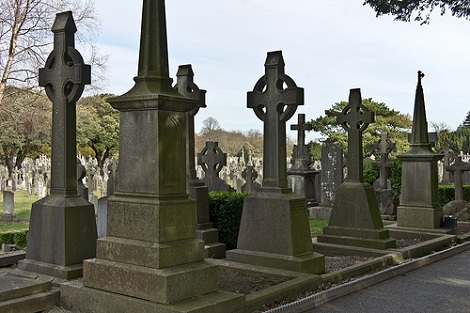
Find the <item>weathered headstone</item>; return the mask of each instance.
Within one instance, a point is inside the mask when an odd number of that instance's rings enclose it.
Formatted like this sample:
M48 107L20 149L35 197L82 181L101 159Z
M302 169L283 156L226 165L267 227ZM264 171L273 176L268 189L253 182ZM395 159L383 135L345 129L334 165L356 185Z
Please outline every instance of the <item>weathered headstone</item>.
M285 74L284 69L285 65L281 51L269 52L265 64L265 75L261 77L255 85L254 90L247 95L247 107L253 109L258 118L264 122L263 157L263 178L262 187L252 195L245 198L238 240L237 249L227 251L227 259L239 262L312 273L324 273L325 257L313 252L305 199L294 194L287 184L286 139L286 122L294 115L298 105L302 105L304 101L303 88L299 88L291 78Z
M399 197L398 193L392 190L389 178L389 169L394 167L394 163L388 161L388 157L389 153L396 149L396 144L391 141L388 137L388 133L384 130L381 134L381 139L373 146L380 155L380 162L373 162L372 166L379 169L379 178L374 183L374 187L378 202L380 213L384 215L383 218L395 220L396 218L397 207L399 203Z
M218 145L218 142L208 141L205 146L197 156L198 163L202 168L205 174L203 180L205 184L208 188L209 192L222 191L227 191L230 187L225 180L219 177L219 173L227 163L227 155L222 151Z
M206 107L205 100L205 90L201 90L194 82L194 74L191 65L184 65L179 67L177 75L177 83L175 88L180 94L198 102L191 111L187 112L186 141L186 162L187 184L187 192L190 198L195 201L196 209L196 238L204 241L205 245L205 257L218 258L224 258L226 249L225 244L218 242L218 230L214 227L210 220L209 211L209 203L208 188L201 179L197 178L195 166L195 143L194 118L200 108Z
M187 112L193 109L197 102L181 95L172 86L172 81L169 76L165 10L164 0L143 0L142 28L137 76L134 87L125 94L108 100L114 108L120 110L120 133L118 174L115 194L109 199L107 235L97 240L97 258L84 261L83 286L80 282L61 285L61 304L83 313L100 312L195 312L223 312L222 305L228 305L231 311L237 311L237 304L244 304L244 297L233 293L218 291L218 267L204 260L204 242L195 238L195 206L186 193L186 134Z
M14 212L14 192L5 190L4 192L3 190L3 213L0 217L0 221L11 222L16 221L20 221L15 217Z
M332 207L334 202L337 188L343 183L343 149L335 143L330 143L323 147L322 146L321 161L321 207Z
M397 156L402 162L402 180L400 200L400 204L397 209L397 226L402 227L429 229L436 229L440 228L443 215L442 209L438 203L438 177L437 162L444 156L441 154L437 154L432 151L428 133L428 129L423 89L421 82L424 74L419 70L414 109L412 131L410 149L403 154Z
M292 166L288 171L288 186L292 188L293 192L298 195L305 198L309 207L318 205L319 201L315 196L315 178L321 172L310 168L312 160L312 156L305 142L305 132L311 130L312 130L312 125L305 122L305 114L298 114L298 123L295 125L291 125L291 130L297 130L297 144L294 146L291 161Z
M47 59L45 67L39 70L39 85L45 87L47 95L53 104L52 131L52 148L51 191L49 196L35 202L32 206L27 246L26 259L18 263L20 269L44 274L64 279L72 279L82 276L82 263L84 259L94 257L96 252L96 224L93 206L77 194L76 129L76 109L75 104L82 94L85 85L90 83L90 65L85 65L80 54L74 47L74 35L76 28L71 12L58 13L52 29L54 33L54 50Z
M323 229L323 234L317 237L319 243L336 244L351 246L356 246L379 249L386 249L395 247L396 243L393 239L389 238L389 231L383 226L374 190L371 185L363 181L363 163L362 134L369 124L374 122L374 114L363 105L360 89L350 89L349 103L337 117L337 121L348 133L348 172L346 181L338 187L334 204L328 226Z

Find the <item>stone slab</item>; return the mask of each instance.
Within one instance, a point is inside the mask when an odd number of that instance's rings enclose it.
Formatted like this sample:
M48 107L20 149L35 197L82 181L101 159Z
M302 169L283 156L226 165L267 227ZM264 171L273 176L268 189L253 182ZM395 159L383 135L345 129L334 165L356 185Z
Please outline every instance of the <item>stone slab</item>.
M52 285L50 281L39 281L31 279L9 275L0 275L0 303L6 301L27 296L29 295L47 291L51 289Z
M151 313L219 313L231 312L238 313L244 312L243 307L245 303L245 296L243 295L222 291L212 292L184 301L169 305L161 304L106 291L88 288L83 285L81 281L77 280L62 284L61 289L61 306L65 309L75 312L86 313L105 313L128 312Z
M347 236L329 235L324 234L318 236L317 239L319 243L324 243L342 245L346 245L355 246L373 249L380 249L385 250L396 247L396 243L395 239L390 238L384 239L374 239L368 238Z
M399 227L418 228L425 229L436 229L440 228L442 222L443 212L442 208L438 207L415 206L407 205L400 205L397 209L397 219Z
M324 273L325 269L325 260L324 256L314 252L305 253L300 255L292 256L245 250L237 249L226 251L227 259L231 261L243 263L285 270L316 274Z
M108 291L154 302L168 304L198 296L198 295L213 292L217 290L217 282L218 278L217 267L203 261L185 264L162 269L157 269L110 261L99 259L92 259L84 261L84 269L83 282L86 287Z

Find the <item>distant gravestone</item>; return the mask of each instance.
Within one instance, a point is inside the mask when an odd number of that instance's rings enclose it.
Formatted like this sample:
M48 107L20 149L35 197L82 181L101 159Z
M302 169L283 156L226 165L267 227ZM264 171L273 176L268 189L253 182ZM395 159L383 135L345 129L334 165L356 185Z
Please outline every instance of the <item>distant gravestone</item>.
M18 267L23 270L44 274L63 279L72 279L82 276L83 268L83 260L94 257L96 253L96 224L93 206L81 197L77 192L76 131L76 103L83 91L86 84L91 83L90 65L85 65L80 54L74 47L74 35L77 30L71 12L64 12L57 14L52 30L54 34L54 49L48 58L45 67L39 70L39 85L45 87L46 93L53 105L52 114L52 154L50 195L33 203L31 213L26 255L26 259L20 261ZM50 168L46 165L46 172Z
M245 182L240 188L242 193L243 192L248 192L252 193L257 191L261 186L260 184L255 181L257 179L258 175L258 174L253 165L247 165L245 169L242 172L242 176L245 181Z
M323 147L322 146L321 159L321 201L320 205L323 207L332 207L334 202L337 188L342 184L343 180L343 149L336 144L330 143Z
M398 193L392 190L389 178L389 169L394 167L394 163L388 161L388 157L389 153L396 149L396 144L391 141L388 137L388 133L384 130L381 134L381 139L376 143L374 145L375 150L380 154L380 162L373 162L372 166L379 169L379 178L374 183L374 187L378 202L380 212L384 215L383 218L394 220L396 219L396 212L399 201L399 197Z
M291 130L297 130L297 145L294 146L291 161L291 166L288 171L288 186L292 188L293 192L298 195L305 198L309 207L318 205L319 201L315 196L315 178L321 172L310 168L312 160L312 156L306 143L305 140L306 131L312 130L312 125L305 122L305 114L298 114L298 123L294 125L291 125Z
M378 249L386 249L395 247L396 243L393 239L389 238L389 231L383 226L374 190L371 185L363 181L363 163L362 134L369 124L374 122L374 115L362 103L360 89L350 89L349 103L337 117L337 122L348 132L348 172L346 181L338 187L328 227L323 228L323 234L317 237L319 243L338 244Z
M197 156L198 163L202 168L205 174L203 180L205 184L208 188L209 192L222 191L227 191L230 187L224 180L219 177L219 173L227 163L227 155L222 151L218 145L218 142L208 141L205 146Z
M423 88L421 82L424 74L419 70L414 107L412 131L410 149L403 154L396 156L402 163L402 179L400 199L400 204L397 209L397 223L398 227L429 229L436 229L440 228L443 215L443 211L438 203L438 173L437 162L442 159L443 155L435 153L430 142L430 134L428 134L428 126L427 122Z
M287 179L286 144L286 122L294 115L298 105L302 105L304 101L304 93L284 71L285 64L281 51L269 52L265 64L265 75L260 78L251 92L247 96L247 107L253 109L255 114L264 123L263 146L263 176L262 187L251 196L245 196L238 240L237 249L227 251L227 259L238 262L311 273L323 273L325 269L325 256L313 252L305 199L294 194L288 187Z
M80 196L84 199L88 201L88 188L84 185L83 180L85 178L86 174L86 170L78 157L77 159L77 191Z
M0 221L11 222L15 222L19 221L14 214L14 192L10 191L3 191L3 213L0 217Z
M451 165L454 161L455 159L455 155L454 151L450 148L448 144L445 144L444 148L440 153L444 155L443 159L443 164L442 183L444 184L448 184L452 183L453 179L450 174L450 173L447 169L447 167Z
M452 172L453 174L454 186L455 196L455 200L464 200L463 189L463 174L466 172L470 171L470 163L463 162L461 156L456 156L453 163L445 168L447 169L445 170Z

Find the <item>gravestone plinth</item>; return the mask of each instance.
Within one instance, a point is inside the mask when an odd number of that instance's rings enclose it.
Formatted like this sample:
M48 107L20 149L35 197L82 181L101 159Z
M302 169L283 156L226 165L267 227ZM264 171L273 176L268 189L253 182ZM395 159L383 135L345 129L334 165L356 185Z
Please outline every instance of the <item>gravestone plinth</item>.
M85 65L80 54L74 47L74 34L77 30L71 12L58 13L52 29L54 36L54 50L47 59L45 68L39 69L39 85L45 87L46 93L53 104L52 131L52 158L50 194L32 204L26 258L18 263L21 270L31 271L64 279L72 279L82 276L83 260L95 256L97 235L95 217L93 205L77 194L76 129L76 111L75 104L82 94L85 85L91 83L90 65Z
M362 103L360 89L351 89L348 104L337 118L337 122L348 132L348 173L346 181L337 188L332 212L328 226L323 229L323 234L316 237L319 243L335 244L380 249L394 248L397 242L389 237L389 231L383 227L374 189L371 185L363 181L363 166L362 133L370 123L374 122L374 115Z
M397 209L397 226L402 227L424 229L439 229L442 221L443 211L438 202L438 170L437 163L445 155L434 153L431 148L428 131L423 89L421 84L421 80L425 75L418 71L418 81L415 100L412 131L410 148L406 153L396 156L402 163L402 180L400 200L400 204Z
M313 252L305 198L300 197L287 188L286 147L286 123L295 113L297 106L303 104L303 89L296 86L295 82L284 73L284 62L281 51L268 53L265 65L265 74L256 84L253 91L248 93L247 104L264 123L263 179L261 188L252 195L245 198L238 240L237 249L227 251L227 260L289 270L312 273L323 273L325 268L325 261L324 256ZM286 88L282 87L285 82Z
M83 284L65 284L61 291L62 306L83 313L100 312L224 312L223 305L231 306L245 303L243 297L236 294L218 291L218 267L204 261L204 242L195 238L196 213L194 201L188 198L186 191L186 132L187 114L198 102L179 94L172 86L172 80L169 76L165 10L165 0L143 0L142 27L138 71L134 87L126 94L108 100L114 108L120 110L120 134L118 175L114 195L108 199L107 235L97 240L96 258L84 261Z

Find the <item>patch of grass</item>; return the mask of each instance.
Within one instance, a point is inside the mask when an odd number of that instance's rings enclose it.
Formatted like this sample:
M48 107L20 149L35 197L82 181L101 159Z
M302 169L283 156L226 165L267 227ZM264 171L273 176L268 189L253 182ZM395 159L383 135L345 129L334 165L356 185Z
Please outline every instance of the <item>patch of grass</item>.
M310 229L311 231L312 237L316 237L317 235L322 234L323 228L327 226L328 226L328 224L329 220L325 219L317 219L309 218Z
M21 220L20 222L11 222L13 223L0 222L0 232L12 232L23 231L28 230L29 226L30 212L32 203L38 200L37 196L29 197L26 190L17 190L14 195L15 207L15 216ZM0 193L0 214L3 214L3 194Z

